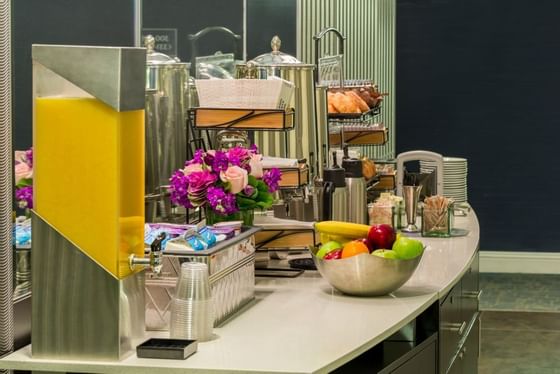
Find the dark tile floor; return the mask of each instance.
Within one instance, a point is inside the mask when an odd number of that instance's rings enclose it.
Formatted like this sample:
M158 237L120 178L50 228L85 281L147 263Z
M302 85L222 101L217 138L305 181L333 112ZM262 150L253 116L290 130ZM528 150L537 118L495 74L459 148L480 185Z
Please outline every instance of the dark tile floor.
M480 273L480 286L483 291L480 304L480 310L521 311L527 311L560 312L560 275L540 274L487 273Z
M560 374L560 275L509 274L495 274L481 273L480 284L483 294L480 305L482 311L481 324L481 354L479 362L479 374Z
M560 314L545 312L507 312L483 311L481 320L482 324L481 337L481 354L479 362L479 374L560 374Z

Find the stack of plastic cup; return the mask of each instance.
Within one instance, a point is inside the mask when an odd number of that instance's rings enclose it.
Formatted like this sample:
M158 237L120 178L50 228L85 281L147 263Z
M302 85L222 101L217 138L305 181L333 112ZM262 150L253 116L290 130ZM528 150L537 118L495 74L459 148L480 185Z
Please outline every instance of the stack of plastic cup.
M182 263L181 269L181 273L178 279L176 287L175 296L172 301L171 307L170 324L170 337L173 338L206 341L211 339L214 319L213 306L209 281L208 266L204 263L192 262Z

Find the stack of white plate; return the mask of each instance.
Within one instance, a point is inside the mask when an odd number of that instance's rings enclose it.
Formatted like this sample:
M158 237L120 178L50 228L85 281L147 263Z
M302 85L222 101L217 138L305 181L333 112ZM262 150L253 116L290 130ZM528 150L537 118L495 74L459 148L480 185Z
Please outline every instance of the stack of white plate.
M454 157L444 157L443 184L444 196L452 198L457 202L467 202L468 198L467 193L467 172L468 170L467 159ZM420 173L429 173L435 170L436 167L436 163L432 161L424 161L420 160Z

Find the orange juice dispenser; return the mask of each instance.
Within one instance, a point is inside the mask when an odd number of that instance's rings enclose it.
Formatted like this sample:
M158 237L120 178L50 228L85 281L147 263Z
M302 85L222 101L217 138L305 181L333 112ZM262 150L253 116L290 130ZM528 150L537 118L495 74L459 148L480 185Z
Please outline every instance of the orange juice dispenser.
M33 257L32 350L34 357L69 359L119 359L130 353L144 333L144 274L129 264L131 257L144 257L144 118L146 53L144 48L32 45L34 99L33 135L34 165Z

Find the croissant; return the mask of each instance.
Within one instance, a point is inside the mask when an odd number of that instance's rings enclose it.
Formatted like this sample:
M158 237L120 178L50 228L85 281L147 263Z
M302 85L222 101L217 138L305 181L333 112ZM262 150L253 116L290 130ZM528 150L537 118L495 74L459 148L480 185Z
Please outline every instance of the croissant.
M347 96L340 92L338 92L332 96L331 102L335 109L340 113L359 113L361 112L358 106L351 97Z
M360 110L360 112L366 112L370 109L367 103L356 93L352 90L349 90L344 94L352 98Z
M369 179L373 178L376 174L376 167L374 161L371 160L367 158L364 158L362 164L362 169L364 178L369 180Z
M377 102L364 87L359 87L361 88L355 88L354 91L356 93L366 102L369 108L373 108L376 106Z

